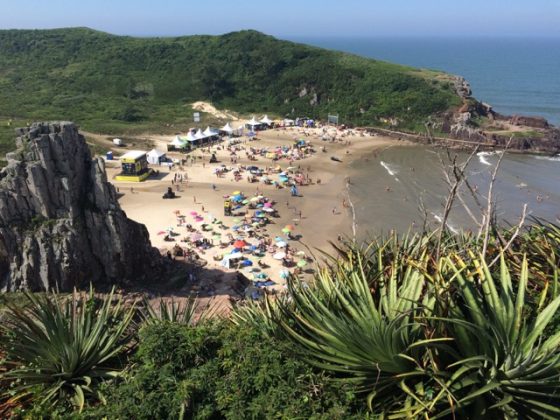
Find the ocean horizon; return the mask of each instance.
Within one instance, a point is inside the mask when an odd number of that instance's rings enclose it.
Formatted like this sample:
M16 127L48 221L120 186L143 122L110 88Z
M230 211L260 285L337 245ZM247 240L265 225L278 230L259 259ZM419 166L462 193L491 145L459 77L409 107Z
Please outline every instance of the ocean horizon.
M338 50L380 60L406 65L443 71L462 76L470 83L474 97L493 106L495 111L507 115L543 116L552 124L560 126L560 38L536 38L505 37L501 38L475 37L468 38L462 37L445 38L379 37L374 38L354 37L287 37L292 41L329 49Z

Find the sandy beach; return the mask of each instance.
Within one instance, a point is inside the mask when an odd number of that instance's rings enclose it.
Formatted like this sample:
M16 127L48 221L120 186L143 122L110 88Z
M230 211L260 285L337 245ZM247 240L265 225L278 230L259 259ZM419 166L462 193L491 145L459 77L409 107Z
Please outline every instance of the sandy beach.
M278 217L270 218L270 223L255 233L257 239L265 236L271 238L281 237L287 241L294 254L307 258L319 250L330 251L329 241L336 241L339 235L352 236L352 214L346 187L349 164L363 153L394 145L396 140L349 130L337 132L335 141L322 141L323 130L316 128L306 129L290 127L262 131L252 140L243 137L237 146L236 161L232 162L231 151L226 149L223 142L209 148L197 149L186 155L178 153L167 153L170 158L183 159L188 156L186 164L169 169L164 166L153 166L153 170L159 170L159 175L141 183L116 182L113 178L119 171L119 160L107 163L107 178L112 181L120 194L120 204L130 218L146 225L153 245L165 253L176 244L182 247L189 246L180 239L188 239L189 233L184 226L189 223L204 237L213 242L211 238L216 233L236 238L239 234L231 229L240 219L224 215L224 197L239 191L248 199L260 195L273 202ZM249 183L245 175L236 181L230 171L220 178L213 172L221 165L228 167L248 166L253 165L263 169L278 166L284 171L291 165L299 170L311 182L298 188L298 196L292 196L289 188L279 188L259 182ZM292 146L296 139L306 140L314 151L303 158L290 163L286 158L276 161L260 156L250 161L243 149L256 148L273 148L279 146ZM197 251L200 257L208 262L207 267L231 273L236 270L224 268L217 259L231 249L220 248L215 242L211 248ZM260 259L269 268L262 270L275 284L274 288L282 288L284 281L277 275L283 269L281 262L274 259L269 252ZM192 218L195 212L207 221L216 219L221 225L218 232L215 224L211 225L215 232L203 232ZM165 150L170 139L154 135L151 139L159 150ZM161 197L171 186L177 195L175 199L165 200ZM293 225L292 239L288 240L282 230L287 225ZM166 231L173 229L175 242L164 241ZM209 163L212 152L217 157L218 163ZM313 271L311 265L301 272L311 275ZM250 245L255 243L255 237L245 238ZM183 224L177 215L183 216ZM336 156L340 161L331 160ZM183 181L173 182L182 177ZM192 164L190 156L195 158Z

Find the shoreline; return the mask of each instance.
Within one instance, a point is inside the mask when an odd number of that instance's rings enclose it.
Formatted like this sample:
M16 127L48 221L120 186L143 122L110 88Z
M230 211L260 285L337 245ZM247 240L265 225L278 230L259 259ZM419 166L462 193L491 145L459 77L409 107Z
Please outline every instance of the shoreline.
M333 250L329 242L356 234L356 214L352 215L349 185L352 163L365 153L371 153L384 148L408 143L380 136L364 135L354 131L335 142L321 140L319 129L287 128L259 132L257 140L246 141L238 146L258 148L291 145L296 138L301 138L311 143L316 152L311 156L294 162L312 181L310 185L298 187L300 197L291 197L289 188L278 189L261 183L248 183L245 177L235 182L231 174L219 179L212 171L221 164L231 165L229 153L223 146L223 142L211 148L220 162L216 164L209 164L210 153L197 149L189 154L196 157L195 163L173 170L161 166L159 177L140 183L117 182L113 178L118 171L118 160L107 164L108 179L117 187L120 205L129 218L145 225L149 232L151 244L164 254L174 246L175 242L165 242L161 233L168 228L174 228L183 235L181 228L177 226L176 212L186 215L197 212L207 218L214 217L222 221L227 228L222 234L231 233L232 218L223 215L223 197L237 190L249 197L260 193L276 203L274 207L279 213L264 230L266 235L272 237L282 235L281 229L288 224L294 224L296 239L290 241L290 247L309 256L317 257L322 252L329 253ZM282 159L276 162L260 157L255 161L249 160L243 152L239 152L236 165L254 165L260 167L279 165L284 171L290 162ZM237 271L223 267L213 258L223 251L215 245L199 256L207 261L207 269L221 271L224 275ZM270 268L271 277L277 284L276 290L283 287L285 283L274 277L283 267L267 255L265 262ZM173 187L179 197L171 200L163 200L162 195L169 187ZM181 173L189 180L177 186L171 183L175 175ZM163 150L163 139L154 136L155 147ZM185 157L177 153L168 153L169 157ZM313 274L313 270L309 268L304 276ZM331 160L335 155L340 161ZM324 145L327 152L321 151Z

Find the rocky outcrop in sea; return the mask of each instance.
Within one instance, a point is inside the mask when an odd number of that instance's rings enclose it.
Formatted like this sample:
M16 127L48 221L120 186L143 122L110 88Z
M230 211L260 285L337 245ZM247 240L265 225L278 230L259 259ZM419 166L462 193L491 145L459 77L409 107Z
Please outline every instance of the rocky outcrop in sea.
M34 291L49 290L70 291L73 287L87 286L90 282L97 287L111 284L128 285L141 282L158 271L161 265L159 253L151 245L146 227L129 219L118 203L116 190L107 180L103 159L92 157L84 137L70 121L54 123L36 123L27 128L17 130L17 151L7 154L8 165L0 171L0 291L30 290Z

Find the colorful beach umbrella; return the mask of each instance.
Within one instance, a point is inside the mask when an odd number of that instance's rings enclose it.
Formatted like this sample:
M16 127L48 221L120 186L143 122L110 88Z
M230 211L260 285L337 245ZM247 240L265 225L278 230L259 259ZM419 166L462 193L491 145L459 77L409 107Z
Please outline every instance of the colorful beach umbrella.
M234 191L232 194L232 196L236 196L241 194L241 192L239 191Z
M278 241L276 244L278 247L283 248L287 246L287 243L284 241Z
M198 241L202 239L203 239L203 235L199 233L193 233L190 237L191 241Z
M299 260L301 261L298 261L296 265L297 265L297 267L301 268L307 265L307 261L303 260Z
M291 232L292 231L286 228L283 228L282 231L283 233L287 234Z
M190 215L195 216L199 214L195 211L191 211L190 214Z
M286 225L284 229L286 229L290 231L292 231L296 228L294 227L296 226L289 224L287 225Z
M277 260L281 260L286 257L286 253L284 252L279 252L275 254L274 253L273 258Z
M234 248L242 249L243 248L248 245L247 244L244 240L238 240L233 243Z

